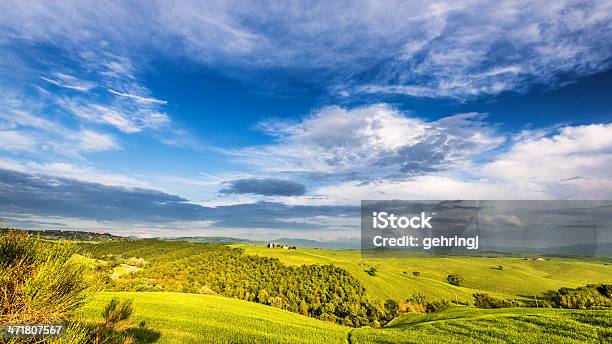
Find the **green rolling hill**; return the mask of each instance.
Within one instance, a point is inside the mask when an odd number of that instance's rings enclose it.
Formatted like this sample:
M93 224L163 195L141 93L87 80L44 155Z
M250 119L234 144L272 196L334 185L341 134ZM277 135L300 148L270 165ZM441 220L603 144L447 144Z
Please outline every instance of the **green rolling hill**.
M420 344L459 343L612 343L612 312L608 310L595 310L589 311L577 310L518 308L492 309L479 309L464 307L455 307L431 314L407 314L397 319L382 329L360 328L351 333L351 343L416 343Z
M381 328L362 326L349 327L331 323L343 319L299 315L300 311L282 304L273 306L247 301L252 299L240 296L241 284L248 281L251 285L268 288L291 279L293 284L276 292L306 293L309 289L299 289L311 282L320 285L323 281L341 294L350 289L340 290L337 283L358 283L365 288L361 301L370 298L379 303L389 298L401 302L418 292L428 297L448 300L473 301L472 293L483 292L506 299L525 299L564 287L576 287L591 283L612 283L612 266L607 260L557 258L553 257L540 261L514 256L465 256L433 257L419 256L376 258L362 258L360 251L299 248L295 250L269 249L261 245L244 244L232 245L243 250L232 250L225 246L180 242L138 240L117 242L81 244L81 260L102 273L115 273L115 279L107 286L111 291L97 293L75 314L88 322L98 322L100 309L112 298L133 299L137 323L143 320L147 325L142 329L135 329L133 335L137 342L182 343L433 343L449 342L478 343L500 342L597 343L611 341L612 310L576 310L529 308L511 308L488 310L459 306L428 314L406 313ZM464 276L464 285L456 288L445 280L450 272ZM312 265L337 267L349 273L333 270L308 270ZM233 296L238 298L208 295L210 288L216 288L218 294ZM128 273L127 268L140 261L138 270ZM374 277L365 271L376 266ZM334 303L338 308L346 302Z
M381 329L344 327L275 308L241 300L216 296L161 292L100 292L78 311L77 316L89 322L98 321L98 314L103 305L114 297L134 300L136 322L145 321L148 332L136 333L135 338L141 342L172 343L366 343L442 343L446 342L479 343L535 342L542 343L599 343L612 341L612 310L579 311L575 310L520 308L486 310L463 307L454 307L434 314L406 314Z
M147 342L147 337L161 344L170 343L345 343L350 328L311 318L265 305L219 296L163 292L100 292L83 307L79 309L77 316L82 317L87 321L96 321L103 306L114 297L133 300L137 322L145 321L146 327L155 333L141 336L140 341Z
M590 283L612 283L612 264L605 260L560 258L552 257L539 262L521 257L490 257L478 256L474 257L462 256L443 257L411 256L403 258L362 258L360 251L348 250L328 250L305 248L294 250L269 249L261 245L238 245L248 254L260 255L277 258L287 264L297 265L308 264L333 264L345 269L363 283L369 295L383 300L388 298L403 301L417 291L436 298L455 299L471 301L473 292L485 292L505 298L531 298L561 287L576 287ZM457 288L447 283L446 278L450 273L457 273L464 277L465 285ZM377 268L376 276L370 276L366 271L371 265ZM413 276L413 271L419 271L420 277ZM498 265L503 265L503 270L497 270Z

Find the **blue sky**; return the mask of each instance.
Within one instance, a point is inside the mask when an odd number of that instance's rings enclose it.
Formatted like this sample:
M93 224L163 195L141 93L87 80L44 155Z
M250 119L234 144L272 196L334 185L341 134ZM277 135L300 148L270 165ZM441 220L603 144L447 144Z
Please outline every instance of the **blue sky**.
M612 97L612 35L612 1L508 2L285 2L149 2L143 3L67 1L57 4L6 1L0 5L0 216L11 224L36 228L72 228L148 236L217 235L257 238L294 237L346 241L358 237L358 207L360 199L610 199L612 195Z

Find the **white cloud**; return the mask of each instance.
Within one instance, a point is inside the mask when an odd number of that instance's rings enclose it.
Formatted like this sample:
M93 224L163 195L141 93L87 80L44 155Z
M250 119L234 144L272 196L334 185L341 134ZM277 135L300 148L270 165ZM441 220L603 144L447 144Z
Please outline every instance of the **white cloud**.
M141 96L132 94L119 92L112 89L108 89L109 92L115 95L128 98L140 103L149 104L167 104L167 101L154 98Z
M153 188L148 183L138 179L119 174L103 172L89 166L78 165L70 163L58 162L48 162L20 161L12 159L0 158L0 168L7 169L30 174L41 174L56 177L69 178L85 182L90 182L118 186L142 188Z
M152 109L148 109L139 107L134 107L128 104L117 103L109 105L105 105L72 99L64 99L59 101L60 105L74 115L84 120L92 122L106 124L112 126L125 133L134 133L139 132L146 128L158 129L170 123L170 118L165 114Z
M367 107L348 110L338 107L326 107L299 122L289 122L269 121L261 123L260 127L268 134L277 138L277 144L251 148L236 152L239 159L265 168L269 170L282 171L332 173L348 172L371 165L385 152L391 152L399 147L417 142L417 138L425 131L427 125L418 119L404 117L400 113L385 105L375 105Z
M360 224L360 217L338 216L334 216L318 215L320 216L304 217L297 217L279 218L279 221L286 222L290 225L293 224L303 224L321 226L331 230L338 229L352 229L359 228Z
M197 203L201 205L201 206L214 208L219 207L235 205L246 204L253 204L260 201L259 197L239 196L233 196L231 197L220 197L212 199L205 200Z
M103 96L90 95L86 96L56 99L52 100L72 114L85 121L110 125L125 133L135 133L147 129L161 130L171 128L171 121L169 116L161 111L160 106L166 104L166 101L152 97L150 90L138 81L138 68L134 65L129 57L118 55L110 51L104 43L99 46L88 46L87 50L83 50L80 54L80 64L73 67L77 69L84 69L89 74L96 76L100 86L106 88L108 92L116 96L109 100Z
M560 129L556 134L549 137L529 138L514 144L509 151L499 156L495 160L480 167L482 175L489 178L508 181L534 189L538 189L560 198L579 199L608 198L612 197L612 179L610 173L612 166L612 124L595 124L579 126L567 126Z
M7 119L11 122L17 122L21 125L51 132L72 132L66 128L75 124L69 115L75 115L77 124L91 132L92 123L107 124L125 133L137 133L149 128L167 134L154 133L161 136L160 141L171 140L177 130L172 124L170 118L160 107L168 102L153 97L150 90L139 82L139 65L135 65L129 57L121 56L109 51L108 43L97 42L93 44L83 44L73 48L69 54L78 54L78 59L69 63L61 60L62 56L41 51L41 60L60 59L50 67L46 63L32 64L27 57L16 54L12 55L11 65L21 66L28 71L9 76L20 82L1 80L0 83L6 84L6 94L2 97L4 102L0 108L7 113L0 116L9 116L16 113L16 119ZM67 94L58 94L57 89L32 79L32 74L45 74L39 79L60 87L80 91ZM85 150L98 150L105 147L116 148L107 137L106 143L95 148L87 146ZM46 69L55 69L61 64L61 72ZM58 140L48 144L58 146ZM68 44L60 48L71 49ZM105 89L111 94L101 92ZM95 80L95 83L83 79ZM90 92L94 88L102 89ZM21 42L25 47L28 43ZM32 93L32 87L37 91Z
M84 92L88 91L96 86L96 84L88 81L81 80L70 75L65 74L63 73L57 72L53 74L54 79L47 77L41 77L39 78L59 87L71 89L79 91Z
M503 135L494 130L495 126L484 122L485 115L475 113L459 114L430 122L407 116L387 105L380 104L350 110L337 107L324 108L297 122L266 121L260 127L277 141L273 144L226 152L240 162L253 166L255 175L286 175L306 183L309 190L308 195L282 198L289 204L355 204L364 199L609 199L612 194L612 124L599 124L555 127L521 131L515 135Z
M83 130L78 134L78 138L81 146L83 150L90 151L103 151L108 150L115 149L119 148L119 146L113 137L109 135L100 133L94 131L88 130Z
M44 108L41 104L34 102L28 102L6 93L1 99L0 106L0 120L5 122L11 129L10 131L2 131L0 150L9 152L20 151L48 155L51 151L66 156L79 157L81 152L103 151L121 148L113 136L90 129L77 130L69 128L56 119L52 120L44 117L40 114Z
M0 97L0 119L12 124L14 126L20 126L34 128L46 131L57 132L63 131L63 127L57 123L42 117L32 114L41 111L41 104L34 102L29 102L22 99L15 94L5 93Z
M441 93L435 88L425 86L409 85L375 85L371 84L367 85L359 86L350 91L344 90L345 96L349 96L351 92L355 93L385 94L401 94L416 97L432 98L445 96L446 97L450 97L450 95L446 93Z
M319 197L303 198L296 197L287 200L287 204L328 205L358 205L361 200L378 200L399 199L412 200L481 199L549 199L550 196L537 191L524 188L517 188L513 183L492 183L485 179L468 179L458 174L440 174L426 175L412 177L401 180L383 180L365 184L358 181L351 181L323 186L312 192Z
M141 131L140 128L122 113L111 108L97 104L81 104L73 102L66 102L62 105L76 116L82 119L93 122L107 124L113 126L126 133L133 133Z
M544 136L539 134L534 137L522 134L503 154L498 154L489 162L481 163L473 162L453 166L449 169L424 175L400 178L393 180L379 180L367 183L357 180L321 186L310 193L316 197L293 197L286 200L290 204L334 205L341 204L355 204L364 199L411 199L415 200L462 199L611 199L612 192L612 124L595 124L580 126L567 126L557 130L555 134Z
M41 216L33 214L22 215L18 214L3 214L0 210L0 213L7 222L18 227L24 227L30 229L42 229L47 230L52 229L75 230L92 232L97 233L110 233L114 235L129 236L134 236L142 238L167 237L176 237L189 235L196 236L228 236L228 233L223 229L217 229L213 227L214 221L173 221L160 224L152 223L140 224L131 222L117 221L110 222L72 217L46 216Z
M36 139L30 135L26 133L18 131L12 130L0 130L0 150L11 152L15 152L22 151L30 152L35 151L38 143Z
M334 177L365 180L375 178L401 178L408 174L420 174L446 168L476 156L481 153L495 148L504 141L482 122L483 115L474 113L460 114L430 122L407 116L384 103L349 110L338 107L328 107L321 109L299 122L285 122L271 121L263 122L260 126L266 133L276 138L276 144L253 147L236 151L226 152L241 162L249 164L269 172L307 174L313 177Z

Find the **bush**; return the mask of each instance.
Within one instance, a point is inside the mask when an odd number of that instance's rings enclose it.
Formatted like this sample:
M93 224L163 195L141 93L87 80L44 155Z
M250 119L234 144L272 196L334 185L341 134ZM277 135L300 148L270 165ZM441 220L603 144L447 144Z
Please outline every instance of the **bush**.
M85 278L85 266L78 263L74 256L76 249L75 245L59 242L45 242L22 231L10 231L5 235L0 236L0 323L53 323L69 320L68 315L83 302L91 284ZM69 343L87 343L97 344L132 343L132 338L125 331L132 325L131 320L133 310L131 301L119 301L114 299L103 309L104 322L100 325L94 325L68 321L65 334L60 338L49 341L56 344ZM19 339L8 343L41 342L34 339L31 341Z
M538 300L537 305L538 307L543 308L549 308L553 307L553 305L550 301L546 300Z
M426 296L422 293L415 293L409 298L404 301L406 302L399 304L399 311L403 313L409 312L412 313L423 313L426 311L426 307L427 301Z
M463 285L463 279L460 275L456 274L451 274L447 276L447 280L449 284L456 286L460 286Z
M574 288L561 288L550 296L549 300L554 307L576 309L584 309L598 307L612 307L612 299L609 294L612 290L612 285L601 284L601 285L590 284L584 287Z
M465 306L469 306L470 305L469 301L463 301L455 300L451 300L452 305L453 304Z
M446 300L437 300L429 301L426 296L422 293L415 293L403 303L400 306L400 311L405 312L413 312L420 313L427 312L427 313L439 311L446 308L450 306L450 302Z
M67 314L82 303L89 286L84 277L85 266L76 262L72 257L76 250L75 246L64 243L48 243L19 231L11 231L0 237L0 323L21 323L54 322L66 319Z
M447 300L433 300L435 301L428 302L426 306L426 312L429 313L440 311L449 307L451 303Z
M101 313L104 320L103 323L97 326L93 337L93 343L105 343L109 344L114 343L133 343L133 338L126 331L134 326L133 319L133 308L131 300L125 300L121 301L113 297L105 307Z
M119 331L128 328L132 325L132 318L133 310L132 301L128 300L120 301L114 297L105 307L102 312L102 316L105 320L102 328L113 329Z
M485 293L473 293L474 301L474 306L478 308L483 308L487 309L494 308L502 308L519 307L523 305L520 302L512 300L501 299L495 298Z
M406 303L401 303L399 306L399 311L402 313L424 313L426 312L426 308L425 306L421 304L405 302Z
M417 304L426 305L428 300L424 293L417 292L419 293L414 293L411 298L408 299L404 302L408 303L412 303Z
M385 302L384 307L389 319L393 319L399 315L399 306L397 302L395 300L391 299L387 299Z
M600 294L608 298L612 298L612 284L602 284L598 285L594 284L590 284L586 286L590 288L595 288Z
M504 267L502 266L504 265L498 265L497 267L497 271L498 270L502 271Z
M375 276L376 275L376 271L377 271L375 267L370 267L370 269L365 271L371 276Z
M418 277L420 276L420 272L416 271L414 271L413 274L413 276Z

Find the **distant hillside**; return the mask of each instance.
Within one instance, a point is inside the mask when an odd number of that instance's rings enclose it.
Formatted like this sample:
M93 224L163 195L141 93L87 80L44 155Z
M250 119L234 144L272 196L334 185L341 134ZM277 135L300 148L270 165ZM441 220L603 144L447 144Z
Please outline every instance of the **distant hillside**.
M51 230L32 230L16 229L32 235L38 235L45 239L52 240L64 240L87 241L110 241L127 240L127 238L107 233L100 233L80 231ZM0 234L4 234L10 230L15 230L15 228L0 228Z
M222 244L230 244L251 243L255 244L258 243L262 244L266 242L260 241L245 239L229 237L201 237L197 236L195 237L185 237L163 238L157 238L162 240L177 241L200 242Z
M274 240L274 242L284 244L291 246L310 248L333 249L360 249L360 242L325 242L313 240L305 239L279 238L281 239Z
M325 242L313 240L296 238L282 238L271 240L254 240L230 237L201 237L197 236L195 237L186 237L164 238L159 238L163 240L198 242L202 242L224 244L239 244L243 243L252 244L264 244L271 242L278 244L285 244L291 246L310 248L333 249L360 249L360 242Z
M504 252L517 254L532 255L562 256L573 257L612 257L612 243L600 243L596 245L590 244L580 244L564 246L538 248L518 247L486 247L486 251L497 252Z
M599 243L601 244L593 245L581 244L575 245L556 247L552 247L546 248L542 250L543 254L552 255L584 256L603 257L612 257L612 243Z

